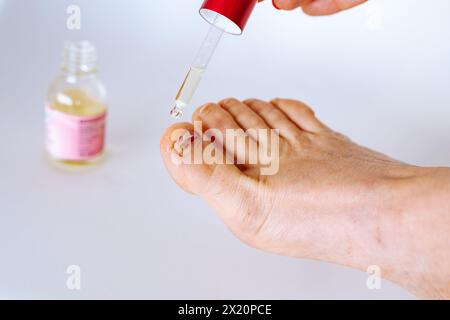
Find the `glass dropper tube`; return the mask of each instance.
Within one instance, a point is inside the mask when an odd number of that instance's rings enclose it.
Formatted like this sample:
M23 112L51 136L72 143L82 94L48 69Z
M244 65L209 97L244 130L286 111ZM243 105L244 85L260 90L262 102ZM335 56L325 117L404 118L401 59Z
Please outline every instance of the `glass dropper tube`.
M195 59L190 68L176 97L175 106L170 113L173 118L177 119L181 117L186 106L189 105L196 91L204 73L224 33L225 28L216 26L217 17L215 22L213 22L209 31Z

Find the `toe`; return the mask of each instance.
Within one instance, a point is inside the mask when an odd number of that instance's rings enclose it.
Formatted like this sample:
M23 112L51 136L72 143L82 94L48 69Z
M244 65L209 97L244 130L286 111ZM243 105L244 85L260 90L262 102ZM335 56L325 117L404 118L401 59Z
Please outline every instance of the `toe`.
M236 166L227 163L223 155L222 151L213 144L207 145L199 134L195 132L193 125L189 123L180 123L172 126L166 130L161 139L160 144L160 151L165 164L170 174L177 184L186 191L206 198L213 197L217 194L226 194L226 191L234 189L239 181L241 173ZM214 154L214 159L208 158L206 155ZM215 149L213 152L210 151L211 147Z
M301 134L301 130L281 111L276 107L270 103L255 99L249 99L243 102L264 120L264 121L270 128L279 130L281 136L291 141L297 141Z
M236 99L232 98L227 98L229 99L222 100L219 104L232 115L236 122L255 140L257 140L257 135L255 130L262 129L270 129L269 127L261 117L244 103Z
M218 129L225 133L227 129L242 129L229 112L223 108L218 104L212 103L208 103L196 109L192 117L193 121L201 121L204 128L207 129L212 129L210 128Z
M183 151L183 147L185 146L186 140L195 135L192 124L188 123L178 123L168 128L160 139L160 151L164 162L171 176L178 185L187 192L192 193L200 193L196 186L190 180L190 178L185 176L186 173L183 165L182 158L187 155ZM201 168L196 168L195 173L202 176L209 176L209 168L205 167L199 167Z
M246 104L234 98L230 98L221 101L219 104L230 113L237 123L244 129L246 133L253 140L251 141L257 143L254 145L249 144L246 155L247 155L246 163L253 164L257 164L261 162L256 160L258 152L257 147L261 148L267 152L271 152L271 146L269 142L273 134L270 130L270 126L264 121L262 117ZM245 166L242 168L248 170L245 172L249 173L256 168L251 168L251 166Z
M211 148L215 148L214 144L205 142L201 135L195 131L195 127L189 123L181 123L172 126L166 130L161 139L160 147L163 160L170 174L175 181L180 186L186 191L197 195L203 198L212 208L216 210L224 222L230 226L236 225L240 218L240 211L243 205L250 197L251 190L255 189L255 182L246 176L233 164L228 164L224 161L213 162L207 156L211 153L206 151ZM215 149L215 154L222 154L221 149ZM199 152L201 156L199 158L195 153Z
M246 153L244 148L237 146L236 139L241 141L245 144L248 143L248 137L243 128L238 124L230 113L219 105L210 103L199 108L193 113L193 122L201 122L201 126L205 131L205 136L213 136L215 142L219 145L224 146L225 151L227 156L235 160L235 163L242 164L246 164Z
M314 133L318 133L328 128L318 120L315 115L312 109L305 104L299 101L286 99L273 99L272 104L279 108L285 115L299 127L303 130Z

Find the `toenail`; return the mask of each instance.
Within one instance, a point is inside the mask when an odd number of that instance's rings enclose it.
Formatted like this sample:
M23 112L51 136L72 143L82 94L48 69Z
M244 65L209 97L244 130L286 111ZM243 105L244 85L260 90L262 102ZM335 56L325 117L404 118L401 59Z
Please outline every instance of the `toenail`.
M193 137L194 137L192 133L186 133L178 138L174 145L176 148L183 149L188 145L190 144Z
M173 146L173 153L174 153L180 157L183 157L184 151L184 150L183 146L177 143L176 142Z
M229 104L235 103L237 100L234 98L227 98L223 100L222 100L220 104L228 105Z
M214 104L209 103L205 105L200 109L199 115L204 116L208 114L211 110L211 109L215 107Z
M187 133L179 137L177 141L172 143L170 147L170 151L174 151L179 157L183 157L184 153L184 151L196 144L201 142L201 139L199 134L195 133Z
M251 104L257 102L257 100L252 98L248 99L247 99L243 102L246 104Z

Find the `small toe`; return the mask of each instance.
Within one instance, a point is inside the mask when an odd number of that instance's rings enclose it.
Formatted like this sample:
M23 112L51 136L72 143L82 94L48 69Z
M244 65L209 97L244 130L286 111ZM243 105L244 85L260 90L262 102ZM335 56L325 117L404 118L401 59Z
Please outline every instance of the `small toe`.
M235 160L235 163L242 164L247 163L245 148L240 147L236 145L236 138L241 141L242 140L246 144L249 138L242 127L238 124L229 112L218 104L208 103L196 110L193 115L193 122L201 122L201 126L205 131L205 136L213 136L215 142L219 145L224 146L224 150L227 156Z

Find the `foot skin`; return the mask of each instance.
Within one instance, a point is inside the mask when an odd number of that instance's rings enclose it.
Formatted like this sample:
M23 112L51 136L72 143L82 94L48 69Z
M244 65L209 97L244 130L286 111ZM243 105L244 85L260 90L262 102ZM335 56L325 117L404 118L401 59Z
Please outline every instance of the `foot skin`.
M422 219L424 212L415 212L421 207L414 202L428 195L423 189L433 189L438 182L430 177L442 176L442 169L423 169L405 164L360 146L330 129L318 120L312 110L304 104L295 100L278 99L268 102L253 99L242 102L235 99L226 99L217 104L208 104L196 110L192 121L201 121L203 130L215 128L225 134L225 129L279 129L279 171L273 175L261 175L261 167L265 164L188 164L178 161L180 157L191 157L193 143L201 133L192 123L181 123L168 128L161 140L161 153L171 176L184 190L199 196L207 202L236 236L248 245L273 253L300 258L316 259L353 267L366 271L369 266L375 265L381 268L382 276L398 283L420 296L439 297L448 295L450 273L444 266L441 276L435 276L435 258L428 253L434 247L443 248L445 255L439 255L439 263L449 266L448 248L450 244L447 234L450 223L447 209L445 228L432 220ZM224 139L215 143L217 153L231 154L234 159L246 158L244 150L227 150L228 142ZM426 243L417 241L418 236L428 237L442 231L445 240L432 239ZM258 140L258 135L248 139ZM260 148L264 141L257 141ZM449 180L440 184L445 185Z

